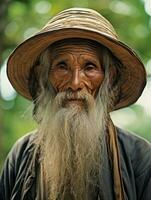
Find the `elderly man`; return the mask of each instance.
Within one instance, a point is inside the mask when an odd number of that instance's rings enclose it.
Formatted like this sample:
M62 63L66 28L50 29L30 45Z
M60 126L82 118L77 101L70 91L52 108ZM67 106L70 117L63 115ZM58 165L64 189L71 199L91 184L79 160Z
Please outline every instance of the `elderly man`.
M41 31L18 46L8 59L8 76L15 89L23 96L33 101L34 105L33 115L38 124L38 129L22 138L16 143L7 157L1 178L0 193L1 200L27 200L31 199L42 200L99 200L151 200L151 145L142 139L137 137L114 126L109 116L111 111L128 106L135 102L141 94L144 88L146 81L146 76L144 66L136 54L127 46L119 40L112 26L105 18L95 11L90 9L71 8L62 12L52 18Z

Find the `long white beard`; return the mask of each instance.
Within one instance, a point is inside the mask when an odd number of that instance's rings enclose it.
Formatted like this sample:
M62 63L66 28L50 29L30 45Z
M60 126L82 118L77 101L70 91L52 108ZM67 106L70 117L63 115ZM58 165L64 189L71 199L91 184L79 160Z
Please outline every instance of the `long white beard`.
M83 200L87 200L89 195L90 188L95 187L99 187L101 168L101 160L102 154L101 154L104 141L104 136L106 121L106 105L102 105L100 100L95 102L92 96L82 91L79 95L79 98L83 99L84 105L80 110L75 104L68 107L64 106L64 102L67 96L69 97L73 94L59 93L53 101L51 95L45 96L44 103L39 104L37 112L37 118L41 121L39 127L39 132L36 143L40 148L40 158L43 168L45 176L43 178L47 186L48 196L50 200L64 200L68 199ZM44 183L43 185L40 187L44 187Z

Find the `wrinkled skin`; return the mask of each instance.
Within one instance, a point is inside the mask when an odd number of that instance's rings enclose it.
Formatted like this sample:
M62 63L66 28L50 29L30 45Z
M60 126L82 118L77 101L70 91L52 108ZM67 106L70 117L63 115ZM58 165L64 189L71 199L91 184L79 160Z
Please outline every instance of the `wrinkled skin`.
M52 54L50 55L51 67L49 77L49 79L52 85L56 91L57 93L69 90L73 92L74 94L74 98L70 99L70 103L73 103L80 104L76 97L76 93L80 91L84 90L90 94L95 98L97 94L99 88L104 78L104 71L102 65L102 60L101 56L102 54L101 45L98 49L98 46L92 45L88 43L83 43L75 42L73 43L69 42L71 43L66 43L57 45L51 50Z

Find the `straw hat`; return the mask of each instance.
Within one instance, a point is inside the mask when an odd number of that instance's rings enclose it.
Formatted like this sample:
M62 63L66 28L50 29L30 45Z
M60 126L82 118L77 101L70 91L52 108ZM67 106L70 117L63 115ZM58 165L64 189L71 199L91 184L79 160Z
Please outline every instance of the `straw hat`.
M144 67L141 61L134 51L126 45L119 40L117 35L114 29L110 23L101 15L97 12L91 9L76 8L72 8L63 11L58 14L47 23L37 34L26 40L17 47L10 56L8 60L7 73L10 81L14 88L23 96L30 100L32 99L28 88L28 82L30 69L31 69L41 53L45 49L51 44L55 42L63 39L72 38L79 38L90 39L98 42L102 44L108 48L113 54L116 57L120 60L124 67L122 75L121 88L120 100L115 106L114 110L130 105L138 99L142 92L145 86L146 82L146 75Z

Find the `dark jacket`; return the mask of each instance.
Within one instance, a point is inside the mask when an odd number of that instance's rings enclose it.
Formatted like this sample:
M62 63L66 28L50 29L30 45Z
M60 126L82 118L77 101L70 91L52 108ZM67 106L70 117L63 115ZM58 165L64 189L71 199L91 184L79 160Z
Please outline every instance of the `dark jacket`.
M121 167L125 193L126 197L126 200L151 200L151 144L143 139L139 137L117 128L118 140L121 158ZM31 161L33 157L33 152L34 146L32 142L35 135L34 133L31 133L18 140L10 152L5 162L4 168L2 172L0 183L0 200L28 200L35 199L36 197L35 180L36 182L36 173L38 166L36 159L36 157L32 163ZM114 193L112 175L112 170L109 163L108 156L106 150L106 161L104 164L102 176L102 187L101 191L96 191L95 195L89 199L97 200L99 195L101 200L115 200ZM20 196L22 192L22 197Z

